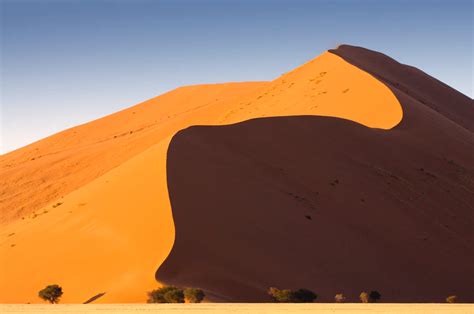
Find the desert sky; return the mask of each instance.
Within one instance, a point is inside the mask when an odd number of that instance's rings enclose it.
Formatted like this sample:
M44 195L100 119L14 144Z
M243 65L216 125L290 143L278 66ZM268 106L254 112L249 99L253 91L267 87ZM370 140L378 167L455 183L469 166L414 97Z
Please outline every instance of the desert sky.
M0 4L1 18L1 71L0 153L5 153L57 132L134 105L180 86L196 84L244 81L269 81L315 57L323 51L344 43L362 46L383 52L406 64L413 64L472 98L472 0L435 1L424 0L412 1L391 0L387 1L238 0L224 1L203 0L115 1L1 0Z

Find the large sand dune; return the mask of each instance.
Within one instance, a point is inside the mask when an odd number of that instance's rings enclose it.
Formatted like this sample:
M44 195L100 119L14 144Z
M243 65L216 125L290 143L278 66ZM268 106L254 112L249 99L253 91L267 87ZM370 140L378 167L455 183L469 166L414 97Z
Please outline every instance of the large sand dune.
M361 290L380 290L385 302L443 302L448 295L457 295L461 300L473 302L474 268L472 220L474 180L474 162L465 152L474 149L474 142L461 134L451 133L447 136L435 129L430 140L406 131L395 132L371 129L349 121L331 117L279 117L252 120L228 126L192 127L178 133L173 139L168 154L168 186L176 229L176 239L171 253L157 273L157 280L180 286L199 286L206 290L213 300L232 302L260 302L271 301L266 292L269 287L308 288L319 293L321 301L332 302L336 293L343 292L355 303Z
M172 249L175 233L167 186L166 169L168 143L176 132L193 125L224 125L259 117L313 115L339 117L354 121L370 128L390 129L402 121L402 107L393 92L379 80L333 53L326 52L317 58L271 82L234 83L191 86L180 88L120 112L62 132L0 157L0 204L2 229L0 235L0 302L40 302L36 295L38 290L48 283L60 283L65 291L63 302L83 302L97 294L106 293L95 302L143 302L146 297L145 292L156 285L154 273Z
M386 82L401 102L404 114L403 122L391 130L372 129L347 120L318 117L289 117L258 119L227 126L195 127L181 131L172 140L168 155L168 185L176 228L176 240L172 252L157 273L157 278L165 283L187 286L202 286L215 300L236 301L269 301L266 291L271 286L295 288L306 287L319 292L322 301L331 301L336 293L343 292L354 302L361 291L372 289L381 290L386 302L441 302L449 295L457 295L465 302L474 302L474 234L472 230L474 195L474 138L471 130L474 110L472 100L417 70L401 65L385 56L360 48L342 46L334 52L369 71Z

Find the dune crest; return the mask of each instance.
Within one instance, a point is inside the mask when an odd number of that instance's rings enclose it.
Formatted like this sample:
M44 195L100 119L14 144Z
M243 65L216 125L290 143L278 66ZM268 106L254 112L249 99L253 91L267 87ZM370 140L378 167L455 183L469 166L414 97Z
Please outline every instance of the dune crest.
M260 117L310 115L332 116L351 120L372 128L389 129L398 124L403 114L399 103L392 91L371 75L331 53L325 53L319 57L271 82L255 82L201 85L182 87L127 109L62 132L0 157L0 209L2 213L0 241L0 303L42 302L37 298L37 291L48 283L57 283L63 286L65 293L62 302L81 303L100 293L107 292L95 302L144 302L146 297L145 292L155 286L154 273L173 246L174 228L166 181L166 154L169 140L177 132L193 125L223 125Z

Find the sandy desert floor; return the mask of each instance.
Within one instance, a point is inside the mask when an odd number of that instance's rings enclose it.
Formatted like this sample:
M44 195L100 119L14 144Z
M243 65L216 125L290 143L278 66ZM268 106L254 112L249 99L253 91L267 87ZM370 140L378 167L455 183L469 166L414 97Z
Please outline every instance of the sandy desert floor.
M474 313L474 304L315 304L222 304L207 304L202 304L119 304L109 305L105 304L73 305L17 305L13 304L9 305L0 305L0 313L100 313L104 314L111 313L139 313L143 312L164 313L250 313L254 314L287 313L400 313L411 313L415 314L434 313L451 313L455 314L466 313Z

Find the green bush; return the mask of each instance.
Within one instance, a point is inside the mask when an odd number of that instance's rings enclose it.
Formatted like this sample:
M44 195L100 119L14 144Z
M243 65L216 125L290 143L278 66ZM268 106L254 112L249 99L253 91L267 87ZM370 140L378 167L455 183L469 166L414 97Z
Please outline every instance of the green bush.
M346 297L341 293L339 293L335 295L335 302L338 303L344 303L346 299Z
M147 293L148 294L148 298L147 302L150 303L183 303L184 301L184 295L182 289L172 286L166 286L153 290ZM181 293L183 301L181 302L174 302L174 300L180 300L180 293Z
M185 301L184 297L184 293L182 289L176 289L168 291L164 295L164 299L165 299L167 303L184 303Z
M62 288L59 285L55 284L53 285L49 285L43 289L39 291L38 296L42 299L51 303L51 304L58 303L60 298L63 294Z
M369 295L369 302L371 303L375 303L379 300L381 299L381 294L377 291L371 291Z
M185 298L186 299L191 303L199 303L204 299L205 295L205 294L203 291L203 290L195 288L187 288L184 290L184 294Z
M307 303L312 302L318 297L315 293L310 290L306 289L300 289L293 291L294 290L284 289L282 290L272 287L268 291L268 293L272 298L275 302L286 303Z
M189 288L183 289L173 286L164 286L162 287L151 291L147 293L148 297L147 303L184 303L186 298L190 303L199 303L203 300L205 296L204 292L200 289L194 288Z
M291 290L287 289L285 289L281 290L274 287L270 287L272 288L269 288L268 293L272 298L275 302L286 303L292 302L292 294Z
M359 297L360 301L363 303L368 303L369 301L369 294L366 292L362 292Z
M314 301L317 297L317 295L313 292L311 290L305 289L299 289L297 290L292 292L292 296L293 302L304 303L310 303Z

